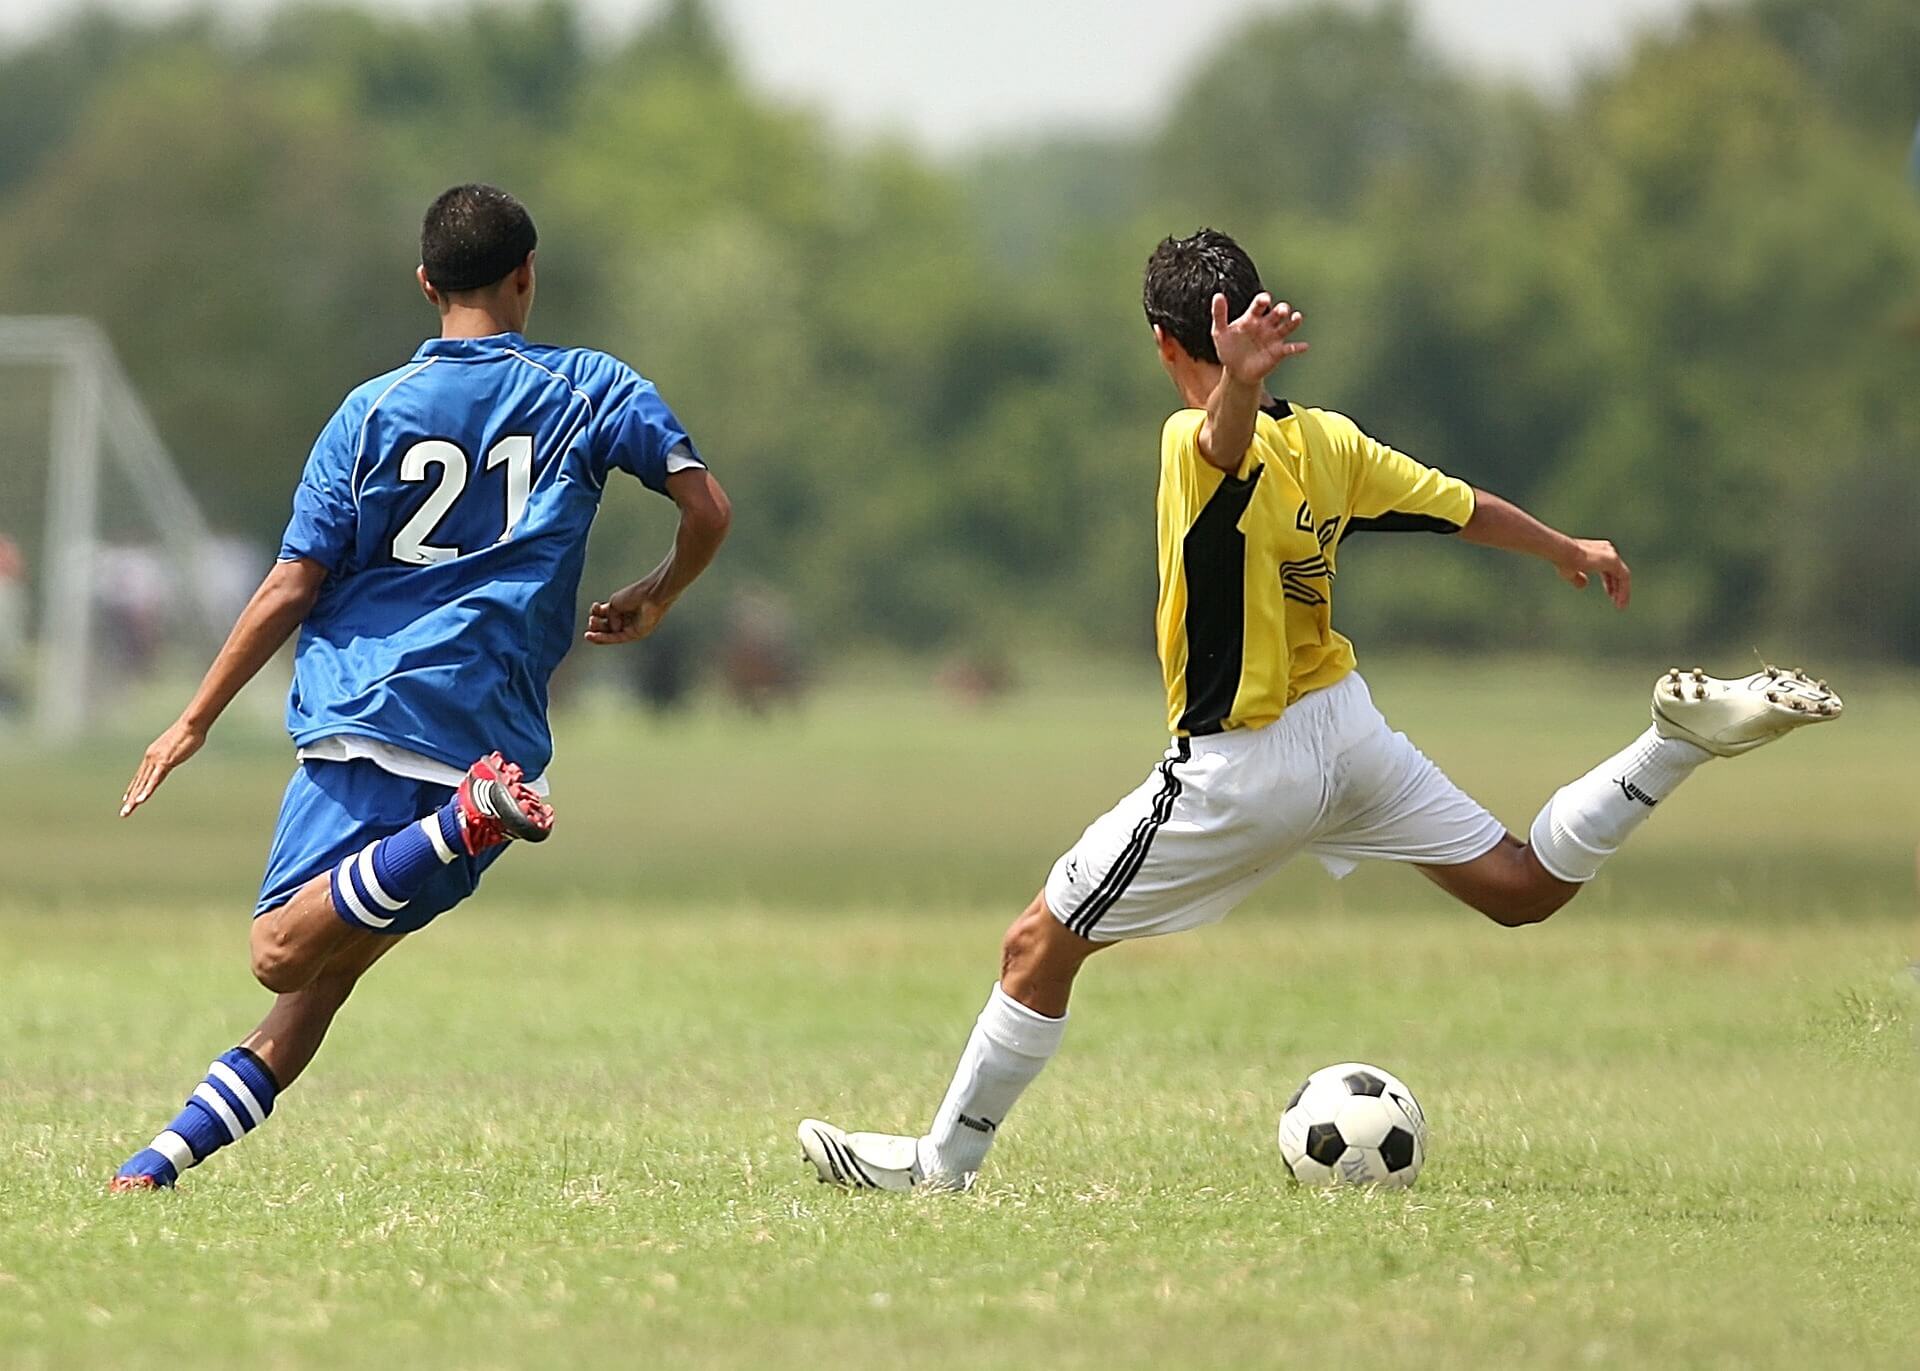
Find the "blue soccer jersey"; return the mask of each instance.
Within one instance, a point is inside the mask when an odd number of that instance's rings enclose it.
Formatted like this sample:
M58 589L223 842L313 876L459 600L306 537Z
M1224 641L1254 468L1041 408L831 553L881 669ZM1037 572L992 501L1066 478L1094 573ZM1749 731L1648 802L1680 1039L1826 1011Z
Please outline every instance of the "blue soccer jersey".
M279 557L314 559L330 572L299 637L287 724L296 746L339 735L367 737L461 769L496 748L535 777L553 754L547 714L549 678L571 644L587 539L609 472L622 469L663 494L669 471L699 460L679 423L651 384L618 360L596 351L531 345L515 333L475 339L437 339L425 342L408 365L354 389L324 429L305 467Z

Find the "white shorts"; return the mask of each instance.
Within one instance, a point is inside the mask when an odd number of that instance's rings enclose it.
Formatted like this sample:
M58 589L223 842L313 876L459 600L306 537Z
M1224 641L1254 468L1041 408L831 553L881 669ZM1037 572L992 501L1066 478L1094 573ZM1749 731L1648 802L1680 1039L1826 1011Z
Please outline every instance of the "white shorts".
M1054 866L1044 887L1047 906L1070 930L1102 942L1170 933L1220 920L1284 862L1303 850L1313 853L1335 876L1346 876L1363 858L1450 866L1479 858L1503 841L1505 827L1384 720L1358 673L1303 697L1268 727L1176 740L1145 782L1094 823Z

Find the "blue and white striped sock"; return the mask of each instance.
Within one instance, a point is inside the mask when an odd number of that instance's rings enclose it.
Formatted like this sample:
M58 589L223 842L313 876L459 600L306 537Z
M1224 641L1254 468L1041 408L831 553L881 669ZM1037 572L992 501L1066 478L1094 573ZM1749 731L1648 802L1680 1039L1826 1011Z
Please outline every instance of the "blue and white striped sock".
M273 1077L259 1057L244 1047L233 1048L216 1059L177 1117L148 1146L133 1156L117 1174L123 1178L147 1177L162 1186L172 1186L182 1172L202 1162L215 1151L242 1138L271 1115L279 1089Z
M450 800L445 806L397 833L376 842L338 864L330 874L332 902L340 918L354 927L377 931L387 929L434 872L466 850L460 831L457 800Z

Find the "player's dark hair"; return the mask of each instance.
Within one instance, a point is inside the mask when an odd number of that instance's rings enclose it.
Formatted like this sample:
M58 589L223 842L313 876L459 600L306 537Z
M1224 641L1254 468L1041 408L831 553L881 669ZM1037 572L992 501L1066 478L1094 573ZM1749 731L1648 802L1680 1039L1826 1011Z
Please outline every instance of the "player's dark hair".
M1217 293L1226 295L1230 319L1242 316L1263 288L1257 268L1248 254L1229 235L1206 227L1185 238L1168 237L1157 244L1146 265L1142 302L1149 322L1162 328L1195 360L1218 363L1219 359L1212 339L1212 297Z
M509 193L486 184L467 184L451 188L436 198L427 210L421 229L421 259L428 281L443 294L473 290L492 285L516 270L537 247L537 231L525 207Z

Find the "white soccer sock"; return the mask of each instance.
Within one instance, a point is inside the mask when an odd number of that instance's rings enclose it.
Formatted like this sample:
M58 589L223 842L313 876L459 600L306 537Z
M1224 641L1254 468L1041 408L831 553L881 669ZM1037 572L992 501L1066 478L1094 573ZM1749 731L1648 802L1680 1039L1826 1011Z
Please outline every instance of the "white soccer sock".
M929 1177L961 1178L978 1170L1009 1110L1058 1049L1065 1030L1066 1017L1052 1018L1037 1013L1012 999L996 984L970 1035L953 1080L928 1132L919 1142L920 1169Z
M1583 883L1594 878L1602 862L1616 851L1630 833L1711 754L1690 742L1662 737L1650 726L1632 745L1555 793L1536 817L1529 835L1532 849L1546 871L1564 881Z

